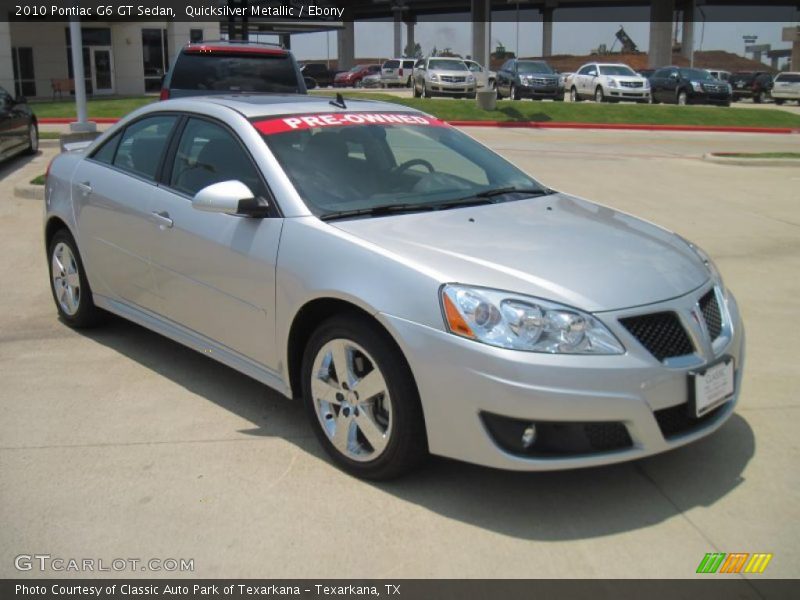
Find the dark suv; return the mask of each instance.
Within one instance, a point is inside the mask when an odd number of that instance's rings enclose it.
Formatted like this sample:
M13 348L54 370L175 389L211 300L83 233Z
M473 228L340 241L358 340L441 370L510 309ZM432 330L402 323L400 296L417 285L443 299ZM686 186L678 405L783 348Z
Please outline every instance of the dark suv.
M317 86L324 87L332 86L336 73L338 72L328 68L326 64L322 63L307 63L300 66L303 77L313 79Z
M558 101L564 101L564 84L557 72L553 70L548 63L541 61L510 59L505 62L496 74L496 86L498 98L507 97L516 100L527 97L534 99L551 99Z
M207 41L189 44L182 49L164 80L161 92L161 99L203 95L268 92L305 94L307 90L304 78L291 52L277 45L245 42Z
M717 80L707 71L703 69L685 68L673 66L658 69L649 78L651 89L651 95L653 102L673 103L681 105L694 104L714 104L726 106L730 106L731 100L731 90L728 83Z
M731 75L728 81L732 87L734 102L743 98L752 98L754 103L762 103L767 101L773 85L773 79L771 74L766 72L736 72Z

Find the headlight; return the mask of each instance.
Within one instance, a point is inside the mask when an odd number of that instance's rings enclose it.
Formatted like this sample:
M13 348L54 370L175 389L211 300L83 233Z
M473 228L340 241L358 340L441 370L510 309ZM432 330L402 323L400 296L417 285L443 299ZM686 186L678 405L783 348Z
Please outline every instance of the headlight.
M649 80L645 79L644 78L643 84L643 88L645 89L649 89L650 87L650 85Z
M433 81L438 81L438 75L435 73L431 73L430 76L430 80Z
M466 78L466 82L471 83L475 81L475 77L471 75L468 75Z
M608 78L608 85L611 87L619 87L618 84L617 80L616 80L612 78Z
M720 272L713 260L703 249L681 236L677 236L687 244L706 266L709 272L709 275L712 280L720 289L723 293L724 297L728 295Z
M692 81L691 83L692 87L696 92L700 92L703 90L702 83L696 81Z
M446 284L441 291L441 300L446 326L451 333L493 346L509 349L556 354L621 354L625 351L620 343L604 325L590 314L546 300L518 295L503 291L452 284Z

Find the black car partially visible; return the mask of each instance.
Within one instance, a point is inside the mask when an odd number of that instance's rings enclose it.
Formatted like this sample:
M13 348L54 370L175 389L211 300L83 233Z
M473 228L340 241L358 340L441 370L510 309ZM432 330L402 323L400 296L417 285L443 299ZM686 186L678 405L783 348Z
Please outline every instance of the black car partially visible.
M731 91L728 83L717 80L707 71L703 69L687 68L674 66L657 69L649 78L651 89L651 95L653 102L673 103L681 105L692 104L711 104L729 106L731 102Z
M21 97L14 98L4 89L0 87L0 160L4 160L12 156L22 153L35 154L38 150L39 142L37 121L25 98Z
M313 79L318 87L327 87L332 86L337 71L330 69L324 63L307 63L300 66L303 77Z
M771 74L766 72L738 72L732 74L728 81L732 87L734 101L746 98L752 98L754 103L762 103L767 101L771 90L773 86L773 78Z

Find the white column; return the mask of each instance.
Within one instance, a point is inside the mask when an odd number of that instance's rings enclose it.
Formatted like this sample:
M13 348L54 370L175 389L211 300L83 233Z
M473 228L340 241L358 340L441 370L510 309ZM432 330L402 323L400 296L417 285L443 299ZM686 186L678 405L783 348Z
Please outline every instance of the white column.
M415 23L412 21L408 21L406 24L406 46L409 50L413 58L413 53L416 42L415 41Z
M74 133L96 131L96 124L88 122L88 114L86 100L85 77L82 48L82 35L80 19L76 17L70 20L70 40L76 105L77 121L70 123L70 130Z
M543 22L542 54L543 57L548 57L552 55L553 47L553 16L554 8L546 7L541 10Z
M185 22L169 21L167 24L167 38L170 60L174 60L184 46L190 42L190 31L193 26L192 22Z
M694 16L695 10L695 0L687 0L686 4L683 9L681 55L690 60L690 63L693 67L694 49L694 36L695 20Z
M397 10L394 13L393 32L394 52L392 57L394 58L401 57L403 53L402 38L402 15L401 11Z

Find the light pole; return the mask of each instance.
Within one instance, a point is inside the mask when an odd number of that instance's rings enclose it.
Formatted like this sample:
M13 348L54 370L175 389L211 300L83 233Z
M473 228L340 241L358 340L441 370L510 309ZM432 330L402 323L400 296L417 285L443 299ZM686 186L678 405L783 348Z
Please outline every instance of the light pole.
M96 124L88 121L88 115L86 97L81 24L79 17L74 16L70 18L70 33L71 53L73 68L73 74L77 117L77 121L70 124L70 130L75 133L88 132L92 132L96 130Z

